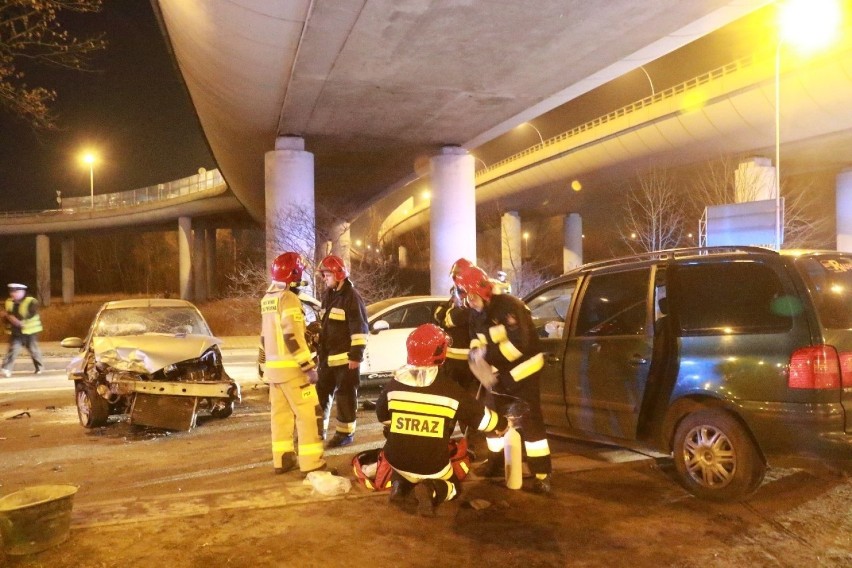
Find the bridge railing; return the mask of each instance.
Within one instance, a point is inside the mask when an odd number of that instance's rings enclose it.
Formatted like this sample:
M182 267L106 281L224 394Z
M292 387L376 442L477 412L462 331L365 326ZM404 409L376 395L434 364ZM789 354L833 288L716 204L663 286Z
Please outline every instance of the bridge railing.
M481 175L497 169L514 161L592 129L662 101L681 94L689 90L729 74L751 66L765 58L764 54L759 53L747 56L674 86L639 100L552 137L481 169L476 171L476 175Z
M126 191L94 195L94 209L100 210L127 207L175 198L212 189L225 183L223 178L218 168L184 178L150 186ZM71 213L93 209L92 196L66 197L61 199L61 208L35 211L24 211L4 212L0 213L1 217L19 217L43 214L52 214Z

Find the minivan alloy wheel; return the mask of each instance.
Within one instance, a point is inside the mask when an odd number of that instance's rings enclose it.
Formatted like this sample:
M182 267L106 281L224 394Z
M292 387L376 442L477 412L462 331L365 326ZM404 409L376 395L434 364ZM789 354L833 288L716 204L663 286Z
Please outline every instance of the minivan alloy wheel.
M694 428L687 433L683 449L686 467L689 474L695 481L708 487L723 487L728 485L733 479L737 466L737 458L736 453L730 441L723 432L711 426L703 425Z

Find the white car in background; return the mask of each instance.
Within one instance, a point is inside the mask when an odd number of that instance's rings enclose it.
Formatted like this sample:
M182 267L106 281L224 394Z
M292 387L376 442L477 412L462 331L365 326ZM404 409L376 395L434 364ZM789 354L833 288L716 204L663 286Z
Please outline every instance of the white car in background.
M365 354L360 370L362 387L381 386L392 378L393 372L407 362L406 340L409 334L418 326L425 323L434 323L433 315L437 307L447 302L450 296L407 296L392 298L370 304L366 308L368 320L369 332Z

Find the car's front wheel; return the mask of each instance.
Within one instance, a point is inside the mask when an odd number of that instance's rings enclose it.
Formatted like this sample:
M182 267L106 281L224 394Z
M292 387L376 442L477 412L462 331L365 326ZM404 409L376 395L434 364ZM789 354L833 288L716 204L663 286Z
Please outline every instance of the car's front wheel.
M729 413L720 409L706 408L689 414L681 420L675 431L673 443L674 460L680 483L690 492L700 498L717 501L728 501L744 499L756 491L764 477L766 466L758 450L743 426Z
M76 404L78 412L78 417L81 425L86 428L93 428L106 425L109 415L109 402L104 399L97 393L95 389L88 385L83 383L78 383L76 387Z

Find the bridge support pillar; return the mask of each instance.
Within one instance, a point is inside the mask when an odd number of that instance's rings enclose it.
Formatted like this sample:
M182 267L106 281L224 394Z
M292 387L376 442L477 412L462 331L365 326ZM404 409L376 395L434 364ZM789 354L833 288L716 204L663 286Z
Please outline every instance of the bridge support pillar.
M430 281L431 293L437 295L445 295L452 284L449 275L449 269L460 256L476 261L476 211L474 170L475 158L462 148L454 146L444 146L439 154L430 159L431 191L430 222Z
M186 300L191 300L191 276L192 266L190 249L192 238L192 232L191 228L192 222L191 218L183 216L178 218L178 244L179 266L179 288L180 298Z
M198 228L193 232L192 243L191 263L192 269L192 278L194 286L194 300L202 303L208 299L207 282L206 253L206 229L202 228Z
M837 243L837 250L844 252L852 252L852 169L845 169L836 177L836 221Z
M205 232L205 255L206 277L206 285L209 298L217 296L216 265L216 228L208 228Z
M70 304L73 302L75 289L75 272L74 268L75 248L75 242L73 236L64 236L61 242L61 257L62 279L62 293L63 303Z
M507 211L501 217L501 267L507 276L507 280L510 284L514 284L516 291L518 288L517 279L522 274L523 259L522 240L521 219L518 211Z
M40 304L45 307L50 305L51 297L50 258L50 249L49 236L39 233L36 237L36 288L37 298Z
M304 138L292 136L284 136L276 139L275 150L265 153L266 248L266 264L268 270L276 256L289 249L301 254L306 258L312 258L316 249L316 221L314 195L314 155L304 150Z
M571 213L563 218L563 271L566 272L583 264L582 217L577 213Z
M407 248L403 246L398 246L398 263L400 268L407 268L408 264Z

